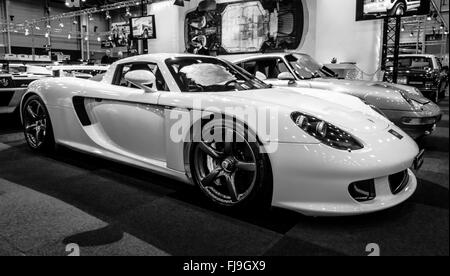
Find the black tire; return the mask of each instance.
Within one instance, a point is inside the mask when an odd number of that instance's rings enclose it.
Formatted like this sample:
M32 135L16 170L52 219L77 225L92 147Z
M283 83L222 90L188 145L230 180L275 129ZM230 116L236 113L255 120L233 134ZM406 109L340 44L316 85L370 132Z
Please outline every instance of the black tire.
M23 124L23 130L25 137L25 139L30 149L37 152L49 152L54 151L56 146L54 136L51 120L47 109L44 103L40 97L36 95L33 95L28 98L23 105L21 112L22 112Z
M446 96L446 92L447 84L445 83L441 83L439 87L439 99L441 100L445 98Z
M225 132L231 131L241 138L246 141L240 140L232 143L228 148L231 148L231 153L227 153L227 148L226 143L217 143L213 141L192 143L189 155L189 164L193 181L209 203L213 204L215 207L226 210L253 210L254 208L265 209L269 209L271 205L273 187L272 172L270 162L266 154L261 153L259 144L256 139L256 137L247 131L241 125L233 126L232 122L221 122L211 122L205 125L203 129L203 133L216 129L221 129ZM212 157L210 150L220 153L220 157L216 158ZM205 151L205 146L211 147ZM229 187L234 185L234 189ZM217 172L217 176L213 175ZM232 190L235 191L233 195Z
M389 16L393 17L396 16L403 16L406 12L406 7L405 3L399 2L389 11Z

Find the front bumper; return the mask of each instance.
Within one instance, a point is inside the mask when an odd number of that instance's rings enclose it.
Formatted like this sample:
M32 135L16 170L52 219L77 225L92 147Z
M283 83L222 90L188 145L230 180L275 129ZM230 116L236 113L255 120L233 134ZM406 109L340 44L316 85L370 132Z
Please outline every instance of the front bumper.
M422 111L417 112L413 111L384 110L382 110L390 120L408 134L411 138L416 139L424 136L429 135L434 131L437 123L441 121L442 117L442 113L439 107L435 104L430 102L424 106ZM406 124L405 121L406 118L423 121L427 121L427 123L410 124Z
M345 216L369 213L386 209L402 203L413 194L417 186L417 180L409 168L413 166L416 157L419 153L417 144L406 136L400 141L386 131L386 134L375 134L373 145L368 145L363 150L350 152L336 150L321 144L310 145L294 144L279 144L278 150L273 153L269 154L273 170L273 206L290 209L310 216ZM375 183L376 197L368 202L358 202L350 193L349 189L351 184L359 181L373 179ZM389 176L406 170L409 175L409 180L401 191L394 195L390 188L389 181Z

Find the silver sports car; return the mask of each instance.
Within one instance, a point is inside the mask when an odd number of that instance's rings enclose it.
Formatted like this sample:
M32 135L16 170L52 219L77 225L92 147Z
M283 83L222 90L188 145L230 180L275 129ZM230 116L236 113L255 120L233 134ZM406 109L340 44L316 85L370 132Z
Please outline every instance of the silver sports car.
M355 96L378 109L394 123L415 139L432 133L436 125L440 121L442 116L440 108L430 100L424 97L419 90L413 87L402 85L381 82L367 81L345 80L336 79L332 71L321 65L308 55L296 53L271 53L269 54L234 55L220 57L238 65L267 83L277 86L285 86L315 88L345 93Z

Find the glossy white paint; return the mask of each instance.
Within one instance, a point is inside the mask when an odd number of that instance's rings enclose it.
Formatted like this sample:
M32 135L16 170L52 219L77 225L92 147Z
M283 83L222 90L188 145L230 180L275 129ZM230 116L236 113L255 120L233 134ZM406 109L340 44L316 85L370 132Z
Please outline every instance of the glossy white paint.
M203 103L202 108L214 107L216 112L236 117L239 121L248 123L249 128L259 136L258 127L238 113L230 113L229 107L253 108L264 110L276 110L278 136L261 141L263 150L274 144L279 148L274 152L268 152L273 171L273 205L291 209L311 215L348 215L372 212L393 206L407 199L415 190L416 182L412 172L409 185L401 194L394 196L387 191L387 176L408 169L418 153L418 146L405 133L354 97L335 93L331 97L329 92L319 93L315 90L299 88L289 89L279 88L249 91L214 93L181 93L164 62L168 58L184 55L161 54L135 57L119 61L125 63L136 61L157 63L171 91L150 93L137 89L111 85L117 64L113 64L101 82L68 78L45 79L32 83L25 97L31 93L38 94L48 107L57 143L88 153L150 170L187 183L191 183L184 166L186 162L185 142L173 142L170 136L170 130L175 122L169 118L174 115L192 114L198 102ZM295 125L290 117L295 110L316 116L349 132L364 144L364 149L352 152L337 150L324 145ZM352 199L348 192L348 185L353 181L376 178L378 196L373 202L362 204ZM84 104L92 125L87 126L82 125L74 109L73 100L74 96L85 97ZM391 128L405 137L400 140L387 132Z

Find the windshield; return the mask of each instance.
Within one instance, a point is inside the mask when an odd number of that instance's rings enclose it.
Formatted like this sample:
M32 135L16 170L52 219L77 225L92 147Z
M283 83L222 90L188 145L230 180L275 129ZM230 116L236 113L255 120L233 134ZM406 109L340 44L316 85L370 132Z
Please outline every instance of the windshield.
M400 57L399 60L399 68L403 69L414 70L414 69L425 70L432 69L433 67L433 63L431 58L423 57ZM390 59L388 62L388 66L391 67L393 66L393 61Z
M182 92L218 92L239 91L261 89L271 88L261 81L231 64L215 58L201 57L180 57L166 60L166 63L170 71Z
M307 55L295 54L290 54L286 56L286 59L290 65L297 76L301 79L323 78L327 78L334 77L334 72L315 61L314 59Z

